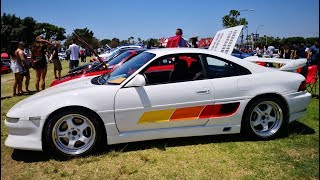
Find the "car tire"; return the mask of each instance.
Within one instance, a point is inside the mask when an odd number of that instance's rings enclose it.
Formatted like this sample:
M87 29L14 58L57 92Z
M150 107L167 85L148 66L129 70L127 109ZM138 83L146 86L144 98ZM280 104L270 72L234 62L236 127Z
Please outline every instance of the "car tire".
M253 101L253 102L249 104L244 113L242 121L242 127L241 132L245 134L247 137L252 139L267 140L276 138L280 136L287 136L288 115L286 105L281 101L276 98L272 97L263 97Z
M88 110L80 108L75 108L73 109L67 109L62 111L58 111L52 118L48 119L48 122L44 126L44 130L43 137L44 141L43 145L44 151L55 154L59 157L66 158L72 157L85 156L94 153L102 147L101 144L103 143L108 144L105 140L104 125L98 118L94 113Z

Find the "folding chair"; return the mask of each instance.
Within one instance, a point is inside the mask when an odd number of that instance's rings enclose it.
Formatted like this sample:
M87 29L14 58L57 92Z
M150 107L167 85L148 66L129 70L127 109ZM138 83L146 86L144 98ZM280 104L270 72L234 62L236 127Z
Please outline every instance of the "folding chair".
M306 80L306 87L310 89L309 92L313 95L318 95L316 94L317 92L317 88L318 72L317 74L318 69L318 65L312 65L308 67L308 70Z

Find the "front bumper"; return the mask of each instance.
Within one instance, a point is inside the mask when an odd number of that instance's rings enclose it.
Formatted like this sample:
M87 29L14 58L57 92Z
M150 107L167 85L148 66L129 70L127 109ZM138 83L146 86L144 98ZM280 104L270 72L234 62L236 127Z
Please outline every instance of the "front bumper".
M8 131L8 136L5 142L5 145L12 148L17 149L30 150L43 151L41 138L42 136L42 129L44 120L41 117L41 120L33 120L35 121L21 119L16 123L11 123L6 120L5 121L5 125Z
M306 111L307 113L307 108L310 102L311 98L311 94L306 91L300 91L302 92L289 93L291 94L284 95L284 97L286 100L288 104L289 110L290 115L289 122L290 123L305 115Z

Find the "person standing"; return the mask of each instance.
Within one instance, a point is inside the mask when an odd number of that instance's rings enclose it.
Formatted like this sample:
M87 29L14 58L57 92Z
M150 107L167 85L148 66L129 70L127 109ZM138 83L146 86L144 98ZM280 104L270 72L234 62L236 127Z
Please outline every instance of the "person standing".
M69 68L70 70L74 68L78 67L79 63L79 55L80 47L76 44L76 40L74 37L71 41L71 44L68 49L70 51L70 55Z
M196 48L198 48L197 39L196 37L192 38L191 39L191 47Z
M299 47L296 52L296 58L299 58L297 59L302 58L306 58L306 52L305 54L306 46L305 47L304 43L301 43L299 46Z
M315 41L313 47L312 45L309 49L308 58L307 58L309 61L309 65L319 65L320 54L319 53L319 45L318 41ZM319 69L319 66L318 67Z
M85 49L84 48L80 48L80 54L81 62L85 62Z
M30 77L30 73L29 68L30 70L29 64L29 60L27 60L26 54L24 52L24 46L25 46L23 42L19 42L18 44L18 48L16 52L19 53L16 56L17 58L21 60L23 72L22 70L21 75L21 82L23 82L23 78L26 77L25 86L26 92L30 93L29 88Z
M61 78L61 72L62 68L61 63L58 56L58 50L60 46L60 44L57 40L54 44L54 48L53 46L51 55L50 59L53 61L54 67L54 75L55 79ZM57 73L58 71L58 75L57 77Z
M291 50L290 59L296 59L297 55L298 46L296 44L293 44L292 48L291 46Z
M286 59L290 59L291 54L290 49L288 45L285 45L283 51L283 58Z
M267 50L268 54L270 57L271 58L273 58L273 53L275 49L274 46L268 46Z
M10 67L12 71L14 74L13 92L13 96L22 95L22 78L21 73L23 72L22 63L20 58L17 58L17 54L20 54L17 52L17 48L13 47L13 45L11 45L11 47L9 51L10 61ZM17 91L18 89L18 93Z
M50 42L46 40L41 38L41 36L37 36L35 41L31 49L31 59L34 64L34 67L36 71L36 80L35 84L36 90L38 93L40 89L39 88L40 80L41 82L41 89L44 90L45 88L45 81L47 70L47 60L46 56L48 45L52 45L51 44Z
M260 47L258 45L256 48L256 54L258 57L262 57Z
M186 40L182 37L183 33L182 29L180 28L177 29L175 34L177 35L175 36L180 36L180 41L179 39L178 47L189 47L189 46Z

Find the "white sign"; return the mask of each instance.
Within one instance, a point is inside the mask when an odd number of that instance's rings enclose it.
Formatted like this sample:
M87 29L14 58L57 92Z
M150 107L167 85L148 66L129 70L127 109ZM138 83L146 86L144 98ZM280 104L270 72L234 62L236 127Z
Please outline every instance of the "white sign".
M240 35L241 30L242 32L243 25L241 25L239 26L233 27L218 31L215 36L213 40L208 49L211 50L221 52L227 54L231 54L238 39Z

